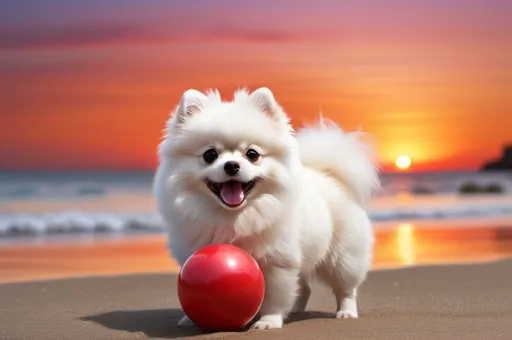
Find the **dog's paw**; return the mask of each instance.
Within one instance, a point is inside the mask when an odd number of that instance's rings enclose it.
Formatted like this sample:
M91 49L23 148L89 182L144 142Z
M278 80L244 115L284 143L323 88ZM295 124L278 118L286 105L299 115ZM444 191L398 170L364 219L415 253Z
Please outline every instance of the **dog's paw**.
M358 318L358 309L355 297L347 297L343 299L340 310L336 313L336 318L353 319Z
M265 330L272 329L282 328L282 325L279 324L275 322L269 320L265 321L259 320L261 321L258 321L251 326L251 329L261 330Z
M185 315L178 321L177 326L180 327L194 327L195 325L195 324L189 317Z
M358 318L358 314L357 311L345 310L341 310L336 313L336 318L353 319L354 319Z
M274 329L282 328L283 326L283 319L281 315L266 315L261 317L258 321L251 326L251 329L263 330Z

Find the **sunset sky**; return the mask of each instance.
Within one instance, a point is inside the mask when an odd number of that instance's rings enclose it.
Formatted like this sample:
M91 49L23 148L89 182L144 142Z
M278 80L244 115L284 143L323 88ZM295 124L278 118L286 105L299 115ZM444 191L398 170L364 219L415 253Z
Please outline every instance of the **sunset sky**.
M512 0L436 0L338 1L207 0L169 1L160 0L60 1L0 1L0 170L85 170L154 169L156 162L156 149L165 121L184 90L216 88L229 100L235 88L269 86L296 126L316 118L320 110L348 130L360 128L375 135L380 157L386 168L400 154L411 156L415 170L475 169L485 161L499 156L503 145L512 141Z

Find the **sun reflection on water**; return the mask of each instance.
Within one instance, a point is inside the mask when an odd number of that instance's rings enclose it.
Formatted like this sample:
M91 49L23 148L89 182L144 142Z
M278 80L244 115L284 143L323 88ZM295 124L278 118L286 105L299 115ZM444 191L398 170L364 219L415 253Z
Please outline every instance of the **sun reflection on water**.
M401 264L407 266L415 264L415 249L414 230L414 226L409 223L401 223L396 229L396 236L398 247L397 247Z

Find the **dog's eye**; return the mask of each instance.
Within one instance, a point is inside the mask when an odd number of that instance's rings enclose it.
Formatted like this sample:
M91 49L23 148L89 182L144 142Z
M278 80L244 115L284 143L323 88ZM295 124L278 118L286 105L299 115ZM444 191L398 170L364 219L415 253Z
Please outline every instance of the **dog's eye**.
M253 149L249 149L246 153L246 157L252 162L256 162L259 159L260 155L257 151Z
M203 154L203 160L208 164L210 164L214 162L218 157L216 150L212 149L207 149Z

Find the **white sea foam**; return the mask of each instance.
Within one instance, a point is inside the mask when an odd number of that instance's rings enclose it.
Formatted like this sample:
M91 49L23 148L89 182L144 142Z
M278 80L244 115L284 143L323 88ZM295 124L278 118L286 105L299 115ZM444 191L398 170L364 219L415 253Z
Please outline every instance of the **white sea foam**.
M138 230L152 232L159 232L165 230L159 215L154 212L98 212L76 211L59 211L57 212L27 213L0 213L0 236L27 234L48 234L80 232L84 233L95 232L122 232ZM462 218L473 218L510 216L512 221L512 203L509 199L502 202L491 201L493 202L474 204L465 203L459 204L423 206L424 205L390 206L371 209L370 214L373 221L393 221L435 219L442 220Z
M62 211L60 212L36 213L0 213L0 236L4 236L18 234L40 234L78 232L117 232L133 230L162 231L163 227L160 217L156 213L140 212L136 213L114 212L96 212L74 211Z
M512 224L512 202L494 203L484 204L465 204L446 206L418 206L390 208L375 210L371 211L372 220L377 221L407 220L424 219L445 219L490 217L498 217L510 215Z

